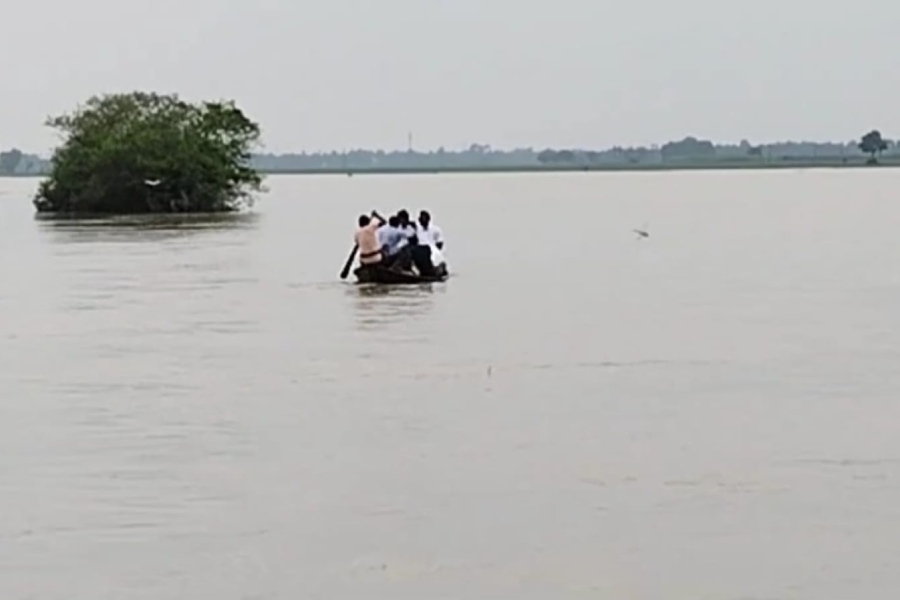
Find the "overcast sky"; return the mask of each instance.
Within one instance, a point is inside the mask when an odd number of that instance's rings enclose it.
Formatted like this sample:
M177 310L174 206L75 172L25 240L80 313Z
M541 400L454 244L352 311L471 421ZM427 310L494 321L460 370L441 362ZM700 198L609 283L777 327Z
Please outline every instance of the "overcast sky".
M232 98L261 124L268 151L405 147L409 130L417 148L460 147L477 141L498 147L535 146L601 147L661 142L691 134L716 140L851 139L876 126L887 136L900 136L900 0L745 0L242 0L0 0L0 34L5 56L0 94L0 146L46 153L56 139L42 124L47 115L69 110L91 94L138 89L178 93L189 99Z

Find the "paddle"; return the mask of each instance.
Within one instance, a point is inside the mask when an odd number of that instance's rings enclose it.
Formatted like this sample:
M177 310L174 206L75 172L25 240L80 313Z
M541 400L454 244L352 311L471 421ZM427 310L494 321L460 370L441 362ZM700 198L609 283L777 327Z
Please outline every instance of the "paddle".
M354 244L354 246L341 272L340 273L340 277L342 280L347 278L348 276L354 260L359 248L358 244Z

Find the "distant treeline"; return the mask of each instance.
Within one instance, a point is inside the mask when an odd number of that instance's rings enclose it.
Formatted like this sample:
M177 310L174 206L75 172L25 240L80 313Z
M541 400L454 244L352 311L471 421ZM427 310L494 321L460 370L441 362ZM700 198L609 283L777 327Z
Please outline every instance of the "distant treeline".
M0 175L33 174L42 174L48 170L49 166L49 161L38 156L24 153L16 148L8 151L0 151Z
M497 168L571 166L579 165L600 167L655 166L725 162L730 163L811 162L864 162L868 154L860 148L859 140L840 143L790 142L754 145L746 141L731 145L719 145L689 137L683 140L652 147L616 147L605 150L561 149L536 149L497 150L481 145L474 145L464 151L451 151L440 149L428 152L398 151L393 152L358 150L346 152L258 155L253 159L257 167L268 172L314 170L343 170L384 169ZM885 140L888 147L880 155L900 157L900 142Z
M693 166L721 163L739 165L804 162L841 163L866 161L867 155L900 159L900 141L881 139L879 132L871 132L866 136L879 135L875 141L868 137L843 143L784 142L755 145L745 141L735 144L717 144L692 137L658 146L644 147L616 147L605 150L563 149L532 149L498 150L486 145L475 144L464 150L403 151L355 150L344 152L280 154L256 154L251 162L256 169L269 173L315 171L354 171L370 169L426 170L451 169L504 169L550 167L592 167L677 166L681 164ZM39 175L49 170L49 160L14 149L0 153L0 175Z

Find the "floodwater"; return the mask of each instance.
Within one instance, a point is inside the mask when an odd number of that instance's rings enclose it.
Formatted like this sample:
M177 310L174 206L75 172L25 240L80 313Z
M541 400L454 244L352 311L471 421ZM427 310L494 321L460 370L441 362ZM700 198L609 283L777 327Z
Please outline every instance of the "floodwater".
M0 592L4 599L64 600L393 599L450 598L809 599L890 598L900 589L900 215L900 170L457 176L275 177L249 217L181 223L35 221L29 201L36 179L0 179ZM448 240L446 252L454 277L444 284L404 289L361 288L338 279L358 211L430 208Z

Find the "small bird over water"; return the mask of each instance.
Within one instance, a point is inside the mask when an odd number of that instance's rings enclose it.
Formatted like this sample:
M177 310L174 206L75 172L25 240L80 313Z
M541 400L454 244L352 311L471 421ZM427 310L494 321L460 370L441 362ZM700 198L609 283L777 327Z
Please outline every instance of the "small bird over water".
M636 228L632 231L638 236L638 240L645 238L649 238L649 229L648 224L645 220L641 228Z

